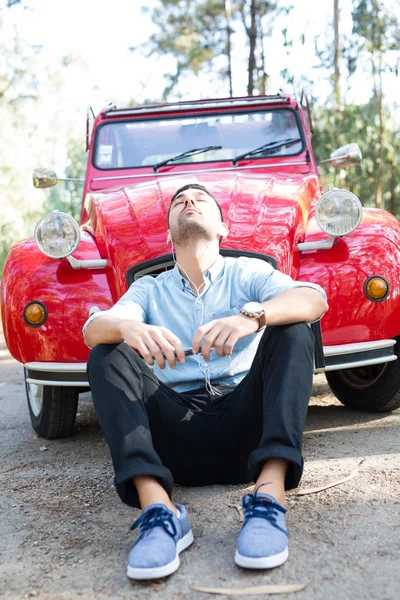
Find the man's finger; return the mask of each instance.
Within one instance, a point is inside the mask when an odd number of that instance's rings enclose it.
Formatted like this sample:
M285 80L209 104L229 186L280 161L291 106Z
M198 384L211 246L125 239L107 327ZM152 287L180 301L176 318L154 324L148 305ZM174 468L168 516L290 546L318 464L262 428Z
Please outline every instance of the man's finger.
M161 350L164 356L172 369L176 369L176 360L175 349L173 345L167 339L166 335L168 335L167 330L164 331L160 328L152 333L153 340L157 343ZM172 337L177 337L171 334Z
M139 352L145 362L151 366L153 366L154 362L153 358L150 351L147 347L142 340L139 340L136 345L136 348Z
M214 347L216 351L219 356L224 356L229 353L227 351L227 346L226 346L229 339L232 335L230 332L223 329L218 336L214 341ZM229 354L231 353L230 351Z
M174 347L164 338L162 338L158 343L164 356L168 362L170 367L173 369L177 368L176 367L176 357Z
M164 355L171 369L175 369L176 367L176 357L175 352L172 346L168 346L170 347L166 350L163 349L163 351Z
M222 331L223 325L219 323L215 323L211 329L204 337L201 352L205 359L209 361L211 348L215 346L215 341Z
M231 355L233 351L234 347L237 342L239 338L236 334L231 333L230 335L225 342L224 349L224 355Z
M201 341L203 338L205 334L206 334L211 330L215 323L215 321L210 321L210 322L204 325L203 325L196 330L192 343L192 350L195 355L199 352Z
M163 328L163 333L165 337L172 346L176 356L176 359L181 363L185 362L185 355L183 346L180 339L174 334L169 330Z
M153 339L149 337L149 339L145 341L151 353L160 369L164 369L165 367L165 359L160 347Z

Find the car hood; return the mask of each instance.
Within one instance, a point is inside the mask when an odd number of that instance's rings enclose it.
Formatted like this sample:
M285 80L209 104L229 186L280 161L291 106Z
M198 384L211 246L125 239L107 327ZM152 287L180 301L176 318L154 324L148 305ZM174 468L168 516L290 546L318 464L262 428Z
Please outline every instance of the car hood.
M118 297L126 290L126 274L129 268L144 261L171 253L171 249L166 240L168 206L173 193L180 187L189 183L199 183L211 191L221 205L229 233L221 247L272 255L277 261L279 269L293 277L297 276L299 265L299 252L295 250L297 242L303 238L309 214L320 194L319 182L315 175L253 175L214 173L196 175L192 173L186 177L160 177L152 182L110 189L103 192L89 194L85 201L85 208L90 218L83 227L94 234L101 255L109 260L109 268L113 270L116 286L115 292Z

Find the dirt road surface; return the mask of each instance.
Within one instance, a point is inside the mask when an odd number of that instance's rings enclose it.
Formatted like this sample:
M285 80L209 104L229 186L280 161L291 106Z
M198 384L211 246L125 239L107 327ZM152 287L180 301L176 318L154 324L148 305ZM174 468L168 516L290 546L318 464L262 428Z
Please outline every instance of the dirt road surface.
M131 583L126 577L126 557L133 540L129 527L138 513L120 503L113 488L110 459L88 394L81 397L74 437L68 439L49 441L38 438L31 429L25 396L21 366L12 359L0 340L1 465L0 470L0 597L10 599L74 600L79 599L144 599L195 600L232 597L228 595L213 596L193 590L193 586L232 588L288 583L309 584L302 592L269 597L328 600L362 599L389 600L400 599L400 411L390 414L364 414L343 408L330 393L323 376L316 377L307 422L304 442L305 470L300 489L315 488L347 477L364 458L355 478L321 492L302 496L290 494L287 498L290 556L286 565L268 572L245 572L233 564L235 542L240 526L237 509L246 486L216 486L204 488L175 488L174 500L187 504L196 541L181 557L181 567L177 573L160 583Z

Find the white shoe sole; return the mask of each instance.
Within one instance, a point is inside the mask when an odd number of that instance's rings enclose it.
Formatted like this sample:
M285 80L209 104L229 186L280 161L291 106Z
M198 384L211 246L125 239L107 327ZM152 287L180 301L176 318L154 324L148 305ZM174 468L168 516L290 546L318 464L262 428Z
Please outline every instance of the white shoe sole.
M179 554L190 546L194 540L192 531L190 529L187 534L177 542L177 550L176 555L173 561L160 567L150 568L135 568L128 565L127 576L131 579L140 580L155 579L165 577L175 572L180 567L180 561Z
M236 550L235 559L235 563L239 566L243 568L252 569L267 569L277 567L283 564L287 560L289 555L288 548L286 548L283 552L269 557L261 557L259 558L243 556Z

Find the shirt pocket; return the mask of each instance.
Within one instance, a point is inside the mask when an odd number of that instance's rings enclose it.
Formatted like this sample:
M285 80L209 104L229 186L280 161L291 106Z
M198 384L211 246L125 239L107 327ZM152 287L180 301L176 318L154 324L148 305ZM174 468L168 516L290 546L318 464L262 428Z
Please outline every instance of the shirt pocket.
M239 304L227 310L221 311L216 311L213 315L213 320L225 318L230 316L234 316L239 314L243 304ZM233 351L234 353L244 351L254 339L254 335L249 335L238 340L235 345Z

